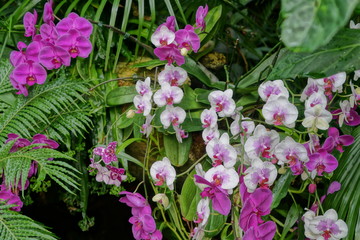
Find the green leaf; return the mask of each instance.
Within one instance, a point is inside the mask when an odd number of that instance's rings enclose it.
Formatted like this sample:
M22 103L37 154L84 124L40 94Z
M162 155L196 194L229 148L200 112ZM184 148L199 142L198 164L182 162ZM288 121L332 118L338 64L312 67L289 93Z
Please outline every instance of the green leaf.
M334 37L330 43L312 53L296 53L286 50L278 59L273 69L267 79L269 80L291 78L302 77L323 78L341 72L351 72L360 68L360 62L358 58L360 54L360 30L350 29L346 29L341 31Z
M135 96L138 95L137 90L136 92L135 86L123 86L118 88L117 88L109 92L106 97L106 104L110 106L114 106L121 105L127 103L132 103Z
M293 225L294 225L301 215L301 210L300 205L293 203L289 210L285 221L283 230L281 234L281 238L279 239L285 239L285 237L288 232Z
M338 31L341 28L348 22L350 17L359 1L355 0L320 0L316 1L302 0L282 0L282 5L281 13L285 19L281 26L282 30L281 37L286 46L296 51L313 51L330 41Z
M214 210L213 209L211 205L210 210L210 215L207 223L205 229L205 236L208 237L213 237L220 233L221 229L222 230L227 219L227 216L222 215L217 212Z
M131 68L141 68L145 67L150 70L154 68L154 67L161 66L167 63L167 61L166 60L162 61L158 59L153 59L155 60L150 60L148 61L135 64L131 65Z
M131 138L127 140L118 146L116 150L116 154L118 154L123 151L126 147L133 143L138 141L142 141L146 142L146 140L141 138Z
M271 209L273 209L277 207L280 203L280 202L287 194L288 189L294 177L292 174L292 172L289 168L285 174L284 174L277 180L275 185L272 191L273 193L273 201L271 207Z
M185 140L184 138L182 143L178 142L175 135L173 134L171 135L164 135L164 146L166 155L169 159L172 165L178 167L182 166L187 162L189 158L189 154L192 142L192 138L190 134Z
M190 86L186 85L184 85L184 97L181 102L181 103L177 105L185 110L188 110L203 109L207 107L199 103L196 98L197 98L197 96L195 92Z
M196 217L197 205L200 200L200 188L195 185L194 181L194 177L195 171L192 171L187 177L182 187L180 198L180 206L181 212L183 217L189 221L193 221Z
M353 130L352 135L356 139L352 146L347 148L339 160L339 167L335 170L331 181L339 181L341 184L341 190L328 196L325 200L324 205L325 209L335 209L338 213L338 217L346 222L348 226L348 234L346 238L342 238L345 240L360 239L360 233L359 231L360 227L360 192L357 184L360 180L360 163L359 159L360 153L360 127L358 126Z

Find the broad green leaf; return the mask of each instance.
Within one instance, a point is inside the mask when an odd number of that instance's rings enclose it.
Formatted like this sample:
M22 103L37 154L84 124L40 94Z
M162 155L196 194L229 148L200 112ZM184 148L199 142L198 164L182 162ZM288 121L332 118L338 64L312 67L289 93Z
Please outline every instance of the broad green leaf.
M141 138L131 138L127 140L118 146L116 150L116 154L118 154L123 151L126 147L135 142L140 141L145 141L146 143L146 140Z
M169 159L172 164L173 165L177 167L184 165L188 160L189 158L189 154L192 142L191 134L190 136L189 134L188 138L183 139L181 144L178 142L175 135L171 134L172 135L164 135L164 146L166 155Z
M332 39L330 43L312 53L296 53L286 50L278 59L273 69L267 78L269 80L291 78L302 77L323 78L341 72L351 72L360 69L360 62L358 59L360 55L360 30L352 29L346 29L341 31Z
M107 105L112 106L121 105L127 103L132 103L135 96L138 95L137 90L136 92L135 86L123 86L118 88L117 88L109 92L106 97L106 101Z
M298 205L294 203L290 208L287 215L284 225L283 231L282 232L280 240L281 239L285 239L285 237L288 232L293 225L294 225L301 215L301 210L300 205Z
M168 62L165 60L166 61L162 61L158 59L153 59L155 60L151 60L144 62L139 63L132 65L131 64L131 68L141 68L145 67L150 70L154 68L155 67L164 65Z
M330 41L338 31L341 28L348 22L352 13L359 1L355 0L320 0L316 1L302 0L282 0L281 11L282 14L285 19L282 24L281 29L282 27L281 37L286 46L296 51L313 51Z
M199 103L196 98L197 96L194 91L190 86L186 85L184 85L184 97L181 102L181 103L177 105L185 110L188 110L203 109L207 107Z
M210 215L207 223L205 229L205 237L213 237L220 233L221 229L222 230L227 219L227 216L222 215L217 212L210 206Z
M280 203L280 202L287 194L288 189L294 177L292 174L292 172L289 168L285 174L284 174L277 180L275 185L272 191L273 193L273 201L271 207L271 209L273 209L277 207Z
M346 222L349 230L347 237L342 239L349 240L360 238L360 192L357 184L360 180L360 163L359 159L360 153L360 127L356 127L352 133L355 139L355 141L352 146L347 148L339 160L339 167L335 170L331 181L339 181L342 185L340 191L330 195L326 199L324 203L324 210L332 208L338 212L338 217Z
M196 101L202 103L210 105L210 103L208 99L208 95L210 94L211 90L208 90L200 88L196 88L194 91L194 92L196 95Z
M189 221L192 221L197 217L196 214L197 205L200 200L200 188L195 185L194 181L194 177L195 171L192 171L187 177L182 187L180 198L180 206L181 212L183 217Z

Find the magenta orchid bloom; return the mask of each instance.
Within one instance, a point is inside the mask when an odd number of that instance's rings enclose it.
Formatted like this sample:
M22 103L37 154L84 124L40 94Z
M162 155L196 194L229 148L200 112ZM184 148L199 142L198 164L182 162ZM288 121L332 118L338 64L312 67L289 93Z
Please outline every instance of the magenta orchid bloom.
M175 32L175 26L176 20L174 16L171 16L167 17L167 18L166 22L160 25L159 26L156 31L158 31L162 26L166 26L170 31Z
M36 11L35 9L33 14L29 12L25 13L23 20L23 24L25 29L25 33L24 36L27 37L34 36L36 33L36 24L38 15Z
M43 44L39 41L32 41L28 46L26 50L26 56L27 60L28 60L32 61L36 63L40 63L39 56L40 51L43 47Z
M17 205L12 207L9 209L11 210L19 212L20 212L21 209L23 205L23 203L18 195L14 193L10 190L6 189L5 187L1 187L0 194L0 202L4 202L7 205L13 205L11 204Z
M228 196L228 193L223 189L218 187L214 184L211 183L202 177L197 175L194 175L195 181L196 183L201 184L203 184L209 186L205 188L200 194L202 198L209 197L212 202L212 206L214 210L225 216L229 214L231 209L231 202Z
M24 42L19 41L17 45L17 47L19 51L12 51L10 54L10 60L11 64L15 67L21 64L26 62L27 58L26 50L27 46Z
M41 50L39 54L39 59L41 64L49 70L53 69L57 69L61 67L62 65L69 66L70 66L70 63L71 59L70 55L64 48L57 46L46 46L41 49Z
M195 52L197 52L200 47L200 39L198 35L194 32L194 28L190 25L186 25L184 29L181 29L175 32L175 40L178 45L179 43L179 48L184 48L188 50L188 51L192 50Z
M360 118L359 114L355 111L356 107L352 108L350 102L347 100L340 102L340 109L338 109L334 111L332 111L333 117L334 119L338 119L339 124L340 128L343 124L344 123L347 125L352 126L356 126L360 124Z
M169 65L175 62L176 62L177 65L180 66L185 63L185 59L183 55L181 55L181 53L177 46L178 45L172 44L169 45L155 48L154 53L160 60L167 60Z
M321 149L317 152L316 152L309 156L309 161L305 164L309 171L314 171L314 169L317 173L317 175L322 176L323 172L330 173L334 171L337 167L338 166L338 162L336 158L332 155L328 153L325 149Z
M44 6L44 8L43 19L46 24L51 24L54 20L54 16L52 7L53 5L53 0L49 0L51 1L46 2Z
M42 24L40 28L41 42L44 44L55 44L59 36L59 35L54 25L46 24Z
M82 36L79 31L73 29L71 30L70 30L65 34L59 37L57 41L56 40L56 45L57 45L67 50L72 58L78 57L87 58L91 52L92 50L92 45L90 41L87 37Z
M46 70L38 63L35 63L31 61L26 62L18 65L13 71L13 76L14 80L18 82L20 84L24 85L26 84L30 86L34 85L35 83L39 84L43 84L46 80L47 74Z
M188 77L188 76L187 72L183 69L179 67L176 67L172 65L165 65L165 69L159 73L158 78L158 80L161 86L164 82L165 82L169 83L172 86L180 86L184 84L184 83Z
M56 28L58 32L60 35L64 35L70 32L71 31L75 30L79 32L79 36L83 36L87 39L89 38L93 30L93 27L91 23L86 19L72 12L68 16L57 23Z
M343 147L343 146L347 146L351 145L354 141L354 137L350 135L339 135L339 131L338 129L334 127L330 127L328 130L328 138L325 140L323 148L330 152L335 148L336 149L340 152L344 152Z
M7 143L10 141L16 140L14 144L10 150L10 152L14 152L18 151L18 149L31 145L31 142L28 140L24 138L20 138L20 136L16 134L12 133L11 133L7 135L8 139L4 142Z
M276 224L272 221L268 221L256 227L250 227L245 233L243 237L243 240L272 240L275 235L276 231Z
M271 190L267 189L262 189L260 188L251 194L246 200L241 210L240 215L240 220L239 224L242 229L246 231L252 227L256 227L264 222L260 217L270 214L270 209L272 202L273 198Z
M141 208L148 207L149 205L146 199L139 193L135 193L124 191L123 191L118 194L122 195L125 194L125 196L120 198L119 202L125 203L128 207L135 208Z
M28 96L28 90L25 85L26 84L21 84L16 81L13 76L13 73L11 73L9 77L10 79L10 81L12 85L15 89L19 90L19 91L15 93L18 94L23 94L24 96Z
M133 235L136 240L147 239L148 233L151 233L156 231L156 224L154 219L151 215L147 214L141 214L133 216L129 219L129 222L133 224L132 229Z
M55 141L42 134L37 134L33 136L33 140L31 144L47 144L43 146L34 147L34 149L42 148L46 148L57 149L60 145Z
M167 105L171 105L175 104L180 103L184 95L183 90L182 92L181 88L174 86L170 86L169 83L166 82L162 84L161 89L160 89L156 92L155 93L153 98L155 103L160 107Z
M163 126L166 130L170 125L177 126L178 126L183 123L186 117L186 113L184 109L180 108L181 107L166 106L166 109L162 112L160 116L160 120L163 125Z
M201 6L197 9L196 16L196 24L197 28L201 28L201 31L204 31L206 27L205 18L208 12L208 6L206 3L205 7Z
M110 143L109 144L107 147L97 147L93 150L93 154L100 156L106 165L110 164L112 162L117 162L118 160L116 156L116 148L117 142L115 141Z

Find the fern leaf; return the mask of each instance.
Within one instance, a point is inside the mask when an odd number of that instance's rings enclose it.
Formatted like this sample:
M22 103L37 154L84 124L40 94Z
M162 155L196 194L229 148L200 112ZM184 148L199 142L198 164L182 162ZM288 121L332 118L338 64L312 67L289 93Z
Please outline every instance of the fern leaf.
M54 234L49 231L41 225L30 218L26 216L9 209L13 206L9 205L0 205L0 239L13 240L37 239L50 240L56 240Z

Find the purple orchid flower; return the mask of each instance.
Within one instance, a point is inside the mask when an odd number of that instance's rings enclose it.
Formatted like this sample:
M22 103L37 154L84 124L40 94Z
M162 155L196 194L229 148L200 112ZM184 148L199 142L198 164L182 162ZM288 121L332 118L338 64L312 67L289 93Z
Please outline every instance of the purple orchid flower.
M57 45L67 50L72 58L76 58L78 56L83 58L87 58L91 52L92 50L92 45L90 41L87 37L82 36L79 31L73 29L71 30L70 30L65 34L61 36L57 39L56 44Z
M201 6L197 9L196 16L196 24L197 28L201 28L201 31L204 31L206 27L205 18L208 12L208 6L206 3L205 7Z
M268 81L264 82L259 86L258 91L259 95L262 99L262 100L266 102L270 97L278 97L282 96L286 98L286 100L289 96L289 93L284 84L282 80L276 80L272 81Z
M344 152L343 147L344 146L348 146L354 143L354 137L350 135L339 135L339 131L338 129L334 127L330 127L328 130L328 137L325 141L323 145L323 148L330 152L335 148L336 149L340 152Z
M176 137L179 143L182 143L182 139L187 138L189 136L188 133L185 132L185 130L178 126L173 126L173 127L175 131Z
M256 227L260 224L264 222L261 217L269 214L271 205L273 199L271 190L267 189L263 189L259 188L252 193L246 200L240 213L240 221L239 223L241 228L245 231L252 227Z
M270 97L267 102L263 107L262 112L265 119L266 123L270 124L279 125L284 125L287 127L292 128L295 126L295 122L297 119L298 115L298 111L296 106L289 102L287 98L283 96L279 96L281 97L273 98L275 97Z
M12 85L15 89L19 90L19 91L15 93L18 94L23 94L24 96L28 96L28 90L25 85L26 84L21 84L16 81L13 76L13 73L11 73L9 77L10 79L10 81Z
M54 20L54 16L52 7L53 5L53 0L49 0L51 1L46 2L44 6L43 19L46 24L51 24Z
M23 24L25 29L25 33L24 36L27 37L34 36L36 33L36 24L38 15L36 11L35 9L33 14L29 12L25 13L23 20Z
M123 197L121 197L119 201L126 204L128 206L132 208L143 208L149 206L149 205L146 199L139 193L134 193L126 191L123 191L118 194L122 195L126 195Z
M340 127L341 127L343 123L350 126L356 126L360 124L360 118L359 114L355 111L356 107L352 108L349 101L345 100L345 101L340 102L340 109L339 109L332 111L333 117L333 119L338 119Z
M172 65L165 65L165 69L159 73L158 78L158 80L161 86L164 82L168 82L171 86L179 86L183 85L186 80L188 77L188 76L187 72L183 69L179 67L175 67Z
M10 208L10 210L20 212L21 209L23 205L23 203L18 195L9 190L3 185L2 185L0 189L0 202L5 202L5 204L10 205L14 204L15 206Z
M109 143L109 144L106 148L102 147L96 147L93 151L94 154L97 155L101 156L101 157L105 164L109 164L112 162L117 162L118 160L116 156L116 148L117 142L116 141Z
M243 240L272 240L276 232L276 224L272 221L268 221L256 227L250 227L245 233L243 237Z
M202 113L201 114L200 118L203 125L201 126L204 128L213 128L217 125L218 117L214 108L209 108L211 109L204 109Z
M161 113L160 118L161 123L162 123L164 128L167 129L170 125L177 126L178 126L183 123L186 117L186 113L185 110L180 107L175 107L167 105L165 110Z
M162 27L160 26L165 26L170 30L174 32L175 32L175 26L176 20L174 16L171 16L167 17L167 18L166 22L160 25L159 26L156 31L157 31Z
M31 61L27 61L27 62L20 64L14 69L13 74L13 78L20 84L26 84L30 86L34 85L35 83L39 84L43 84L46 80L47 74L46 70L38 63L35 63Z
M72 12L68 16L57 23L56 28L58 32L60 35L64 35L68 33L73 30L77 30L78 31L80 36L82 36L86 38L89 38L93 30L93 27L91 23L86 19Z
M154 53L160 60L167 60L169 65L175 62L176 62L177 65L180 66L185 63L185 59L183 55L181 55L181 53L177 46L178 45L172 44L164 46L155 48Z
M152 104L151 103L151 96L149 95L140 96L142 95L136 95L133 100L133 102L137 110L136 113L143 113L144 116L148 116L150 113Z
M37 134L33 136L33 140L31 144L37 144L42 143L47 145L42 146L34 147L34 149L46 148L57 149L59 146L59 144L55 141L51 139L47 138L48 137L42 134Z
M215 139L218 139L220 136L220 132L219 132L217 124L213 128L209 127L205 128L202 133L202 137L206 145L207 144L212 140Z
M180 103L184 95L183 90L182 92L181 88L174 86L170 86L170 84L166 82L165 82L161 85L161 89L160 89L157 91L155 93L153 98L155 103L160 107L167 105L171 105L175 104Z
M41 42L44 44L55 44L59 36L59 35L54 25L48 24L42 24L40 28Z
M49 70L53 69L57 69L61 67L62 65L69 66L70 66L70 63L71 59L70 55L64 48L57 46L46 46L41 49L41 50L39 54L39 59L41 64Z
M31 143L28 139L22 138L18 135L13 133L11 133L7 135L8 139L4 142L7 143L11 141L16 140L14 144L10 150L10 152L15 152L19 150L21 148L31 145Z
M167 28L165 25L162 26L152 34L151 38L151 42L157 47L165 46L170 44L174 42L175 38L175 33Z
M192 50L196 53L200 47L200 39L198 35L194 32L194 28L190 25L186 25L184 29L181 29L175 32L175 42L179 44L179 48L184 48L188 50L188 51Z
M27 60L33 61L35 63L40 63L39 58L39 54L41 49L43 48L43 43L42 45L41 41L32 41L28 46L26 50L26 56Z
M231 209L231 202L228 196L228 193L223 189L216 186L215 184L211 183L202 177L198 175L194 175L195 181L197 183L206 185L209 186L205 188L200 194L202 198L209 197L212 202L212 206L214 210L218 211L220 214L225 215L225 216L229 214Z
M151 85L151 81L150 77L147 77L144 81L138 80L136 83L136 87L135 85L136 91L142 96L146 96L144 95L151 97L152 95Z
M233 94L233 90L232 89L228 89L224 91L217 90L213 91L209 94L208 99L212 108L214 108L220 117L227 117L233 115L234 112L236 107L235 102L232 98Z
M213 162L213 166L215 167L220 165L223 164L226 168L230 168L234 166L236 162L237 157L237 153L234 147L230 145L230 139L228 134L227 133L223 133L220 138L219 140L215 138L208 142L207 146L206 147L206 152Z
M129 222L133 224L132 229L133 235L136 240L146 239L148 233L152 233L156 231L156 224L154 219L151 215L147 214L141 214L133 216L129 219Z
M176 172L174 167L171 165L170 160L166 157L164 157L161 161L157 161L153 163L150 169L150 174L154 181L156 186L161 186L165 184L169 187L170 191L174 189L174 185L173 184L175 180L176 176Z
M316 152L309 156L309 161L305 164L309 171L313 171L316 170L317 174L322 177L323 172L330 173L334 171L337 167L338 166L338 162L336 158L332 155L328 153L325 149L321 149L317 152Z
M17 47L19 51L12 51L10 54L10 60L11 64L15 67L21 64L21 63L25 63L27 59L26 52L27 45L23 42L19 41L17 45Z

